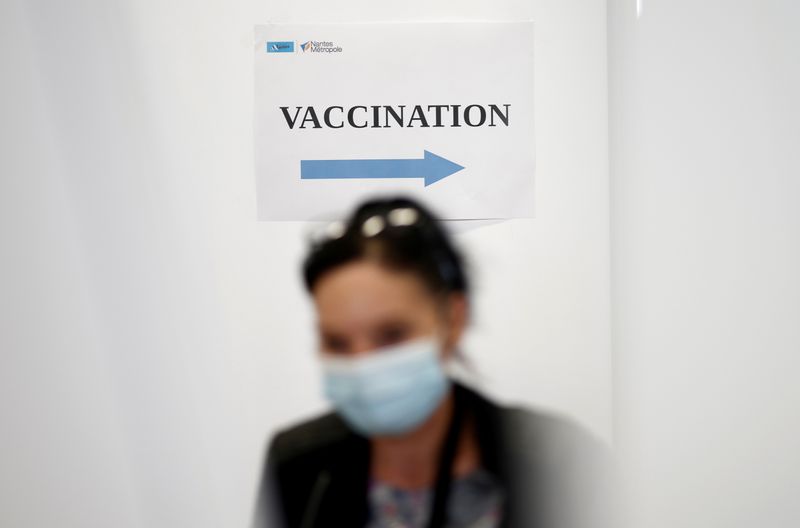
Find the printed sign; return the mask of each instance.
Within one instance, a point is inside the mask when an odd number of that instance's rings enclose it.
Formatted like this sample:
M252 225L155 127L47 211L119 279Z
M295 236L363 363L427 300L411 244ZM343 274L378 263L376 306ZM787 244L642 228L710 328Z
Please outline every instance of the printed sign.
M397 193L420 198L447 220L533 217L534 191L533 23L467 23L278 24L255 27L255 97L254 140L259 220L324 220L338 217L362 198Z

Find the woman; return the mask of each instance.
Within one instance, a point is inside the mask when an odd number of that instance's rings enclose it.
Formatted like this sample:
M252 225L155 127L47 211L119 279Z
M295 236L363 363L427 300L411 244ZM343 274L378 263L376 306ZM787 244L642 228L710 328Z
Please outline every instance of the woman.
M500 406L447 374L447 365L459 359L458 346L468 320L469 283L461 256L428 209L408 198L369 201L358 207L347 223L334 223L313 246L304 264L304 280L316 308L324 390L335 411L278 433L270 443L259 498L256 526L372 528L393 527L591 527L608 525L597 474L603 451L584 431L567 420L539 412Z

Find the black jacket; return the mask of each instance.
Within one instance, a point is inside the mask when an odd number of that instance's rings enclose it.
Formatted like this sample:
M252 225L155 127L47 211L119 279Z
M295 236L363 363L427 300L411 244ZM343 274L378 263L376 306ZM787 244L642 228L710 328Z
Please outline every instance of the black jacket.
M505 495L503 528L607 528L611 526L608 487L610 480L608 453L603 445L572 421L548 413L498 405L467 386L454 383L456 394L474 420L483 467L494 475L502 485ZM369 441L353 432L336 413L329 413L276 434L269 445L260 488L254 528L363 528L368 516L367 490L369 471Z

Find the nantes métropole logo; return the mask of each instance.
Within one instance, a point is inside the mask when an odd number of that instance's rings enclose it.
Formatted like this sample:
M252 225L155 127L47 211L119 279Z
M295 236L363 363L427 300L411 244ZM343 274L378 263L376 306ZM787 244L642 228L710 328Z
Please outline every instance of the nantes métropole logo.
M318 41L310 40L300 44L301 50L305 53L342 53L342 47L335 44L331 41Z

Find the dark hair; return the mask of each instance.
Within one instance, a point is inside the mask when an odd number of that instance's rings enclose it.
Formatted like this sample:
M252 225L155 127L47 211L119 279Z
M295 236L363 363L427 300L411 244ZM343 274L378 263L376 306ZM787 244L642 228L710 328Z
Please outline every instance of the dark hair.
M313 243L303 265L303 276L306 288L310 293L322 275L344 264L361 259L374 259L390 268L415 273L433 293L468 292L468 282L464 269L464 259L454 246L449 236L429 209L412 199L404 196L384 199L373 199L360 204L346 222L329 224L327 233Z

